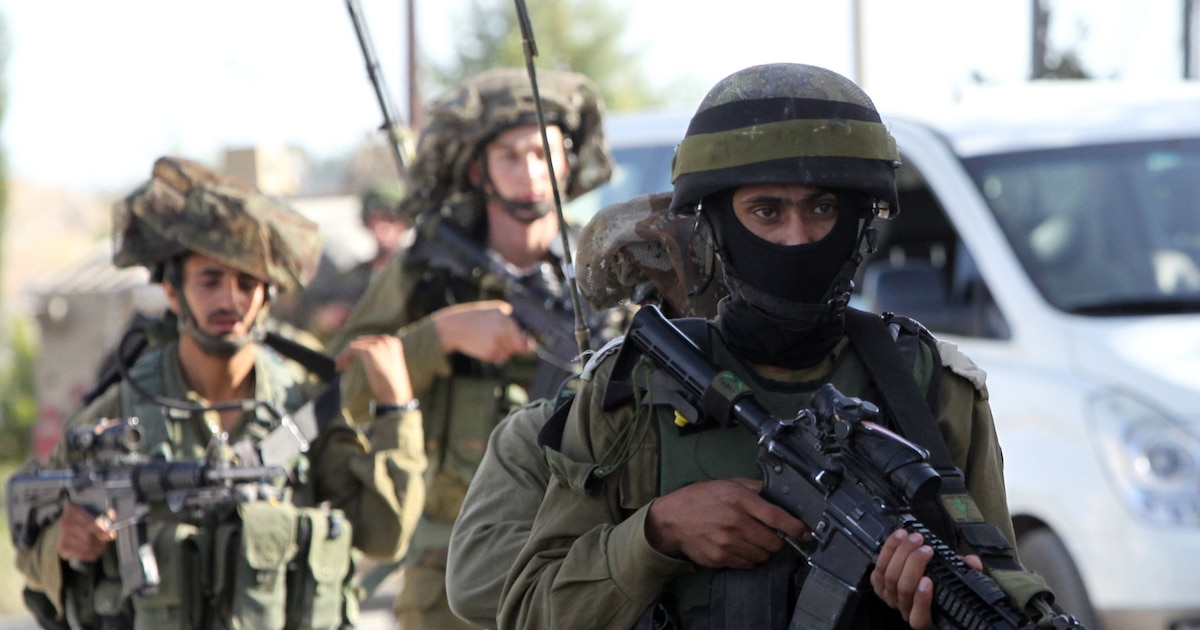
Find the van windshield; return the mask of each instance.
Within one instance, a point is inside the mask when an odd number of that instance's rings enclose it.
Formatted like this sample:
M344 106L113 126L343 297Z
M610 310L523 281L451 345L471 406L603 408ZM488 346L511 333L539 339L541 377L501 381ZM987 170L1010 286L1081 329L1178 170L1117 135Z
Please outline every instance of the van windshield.
M570 202L564 210L577 225L583 225L602 208L611 204L621 202L642 194L671 191L670 170L675 145L666 144L613 148L614 163L612 176L606 184Z
M966 164L1025 269L1048 302L1066 312L1100 315L1200 312L1200 140L1177 140L1061 149L973 158Z

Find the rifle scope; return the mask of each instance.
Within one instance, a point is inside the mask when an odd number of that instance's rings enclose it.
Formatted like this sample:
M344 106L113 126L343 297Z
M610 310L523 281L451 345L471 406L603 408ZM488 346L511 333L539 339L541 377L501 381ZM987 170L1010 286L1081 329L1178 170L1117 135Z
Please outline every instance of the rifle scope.
M136 452L141 441L142 435L138 418L131 417L117 424L106 427L97 433L95 425L74 428L67 432L63 438L68 452L83 454L114 453L119 454L130 454Z

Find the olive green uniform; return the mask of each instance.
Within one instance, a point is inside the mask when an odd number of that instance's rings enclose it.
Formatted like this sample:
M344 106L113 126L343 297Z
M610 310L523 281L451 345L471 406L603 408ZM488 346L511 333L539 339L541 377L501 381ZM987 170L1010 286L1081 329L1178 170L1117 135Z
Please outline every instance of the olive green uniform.
M652 548L644 532L648 508L659 492L660 471L658 431L636 420L632 404L605 413L600 406L613 364L611 355L601 362L592 377L583 384L569 416L560 457L551 454L550 466L554 473L528 542L513 566L502 596L499 623L501 629L568 628L630 629L661 594L701 569L685 559L666 557ZM936 422L954 461L964 472L967 484L986 520L998 527L1011 542L1014 538L1004 490L1002 456L993 424L983 373L948 343L938 346L944 366ZM681 467L738 470L737 475L761 477L753 461L753 436L739 427L721 430L723 443L707 453L743 453L742 462L680 461ZM617 450L630 454L628 461L604 478L594 499L580 491L578 463L591 464L603 461L621 437L635 436L632 443ZM837 358L794 373L788 382L812 384L813 389L854 353L844 339L834 349ZM766 387L762 379L744 378L763 402L782 399L777 394L788 386ZM752 375L752 368L727 362L724 367ZM660 416L659 430L670 430L671 424ZM717 473L710 478L735 476Z
M537 511L551 477L549 468L538 444L538 434L555 409L547 400L539 400L512 412L493 432L483 459L469 488L451 534L447 567L446 586L450 606L457 615L483 627L494 628L502 588L510 567L527 541Z
M343 513L352 528L353 547L373 557L392 558L402 554L419 518L424 490L421 474L425 465L419 412L395 412L375 419L366 435L343 418L338 418L318 436L308 453L309 469L306 482L290 494L296 506L313 506L324 502ZM88 425L102 418L138 416L143 430L142 453L174 460L201 460L209 443L220 427L217 411L196 412L185 418L168 420L159 406L140 397L126 383L115 385L71 418L70 426ZM60 620L65 612L65 602L78 575L57 556L60 527L57 522L45 527L33 548L20 552L18 562L30 589L45 593ZM164 582L156 599L134 602L136 627L182 627L177 600L190 584L176 584L168 567L178 543L170 540L171 529L150 524ZM131 369L129 374L151 393L204 405L206 401L186 385L178 359L177 341L148 350ZM291 413L308 397L278 355L262 347L254 366L255 398ZM228 440L231 445L243 440L258 442L280 423L261 406L257 412L247 412ZM351 549L346 545L340 557L323 558L323 562L349 569ZM65 450L60 448L51 456L57 466L66 462ZM106 554L116 555L113 544ZM356 610L356 602L346 603Z
M395 603L397 618L404 629L471 627L451 612L445 596L445 568L451 528L482 457L491 432L511 410L529 401L525 389L538 365L536 355L514 357L503 365L485 364L461 355L445 356L431 314L447 304L427 301L429 294L443 295L445 283L455 283L462 302L503 298L497 287L476 287L465 281L445 278L433 281L443 288L431 289L420 270L405 269L406 251L395 254L369 287L333 346L340 347L358 335L392 333L402 340L415 396L422 404L428 461L426 509L405 562L403 582ZM360 369L349 372L344 388L349 409L364 409L369 397Z

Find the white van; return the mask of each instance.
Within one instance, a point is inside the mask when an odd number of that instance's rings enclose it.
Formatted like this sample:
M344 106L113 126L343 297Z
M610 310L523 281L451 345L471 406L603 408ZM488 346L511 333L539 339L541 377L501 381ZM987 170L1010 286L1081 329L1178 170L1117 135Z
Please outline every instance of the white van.
M971 94L961 106L922 115L884 115L901 151L899 218L879 222L878 251L863 263L856 302L860 308L910 315L964 350L987 372L991 403L1005 456L1006 484L1023 562L1046 577L1066 609L1078 615L1091 630L1179 630L1200 628L1200 85L1160 91L1129 85L1050 84L1001 94ZM599 192L596 206L643 192L669 189L670 150L685 133L688 113L653 118L662 156L632 167L650 170L646 188ZM638 115L614 115L608 129L618 161L650 153L634 132Z

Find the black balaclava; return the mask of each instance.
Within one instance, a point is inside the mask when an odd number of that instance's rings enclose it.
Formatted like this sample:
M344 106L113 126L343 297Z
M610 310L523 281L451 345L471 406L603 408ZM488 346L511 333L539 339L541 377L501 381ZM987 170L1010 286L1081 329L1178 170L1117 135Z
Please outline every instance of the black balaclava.
M814 365L828 355L844 332L842 315L852 287L852 279L859 260L860 216L855 205L861 195L839 194L839 216L831 232L821 240L813 243L787 246L772 243L755 235L738 220L732 209L732 190L725 190L712 196L703 203L701 214L711 226L731 296L721 303L718 324L722 337L732 352L754 363L798 369Z

